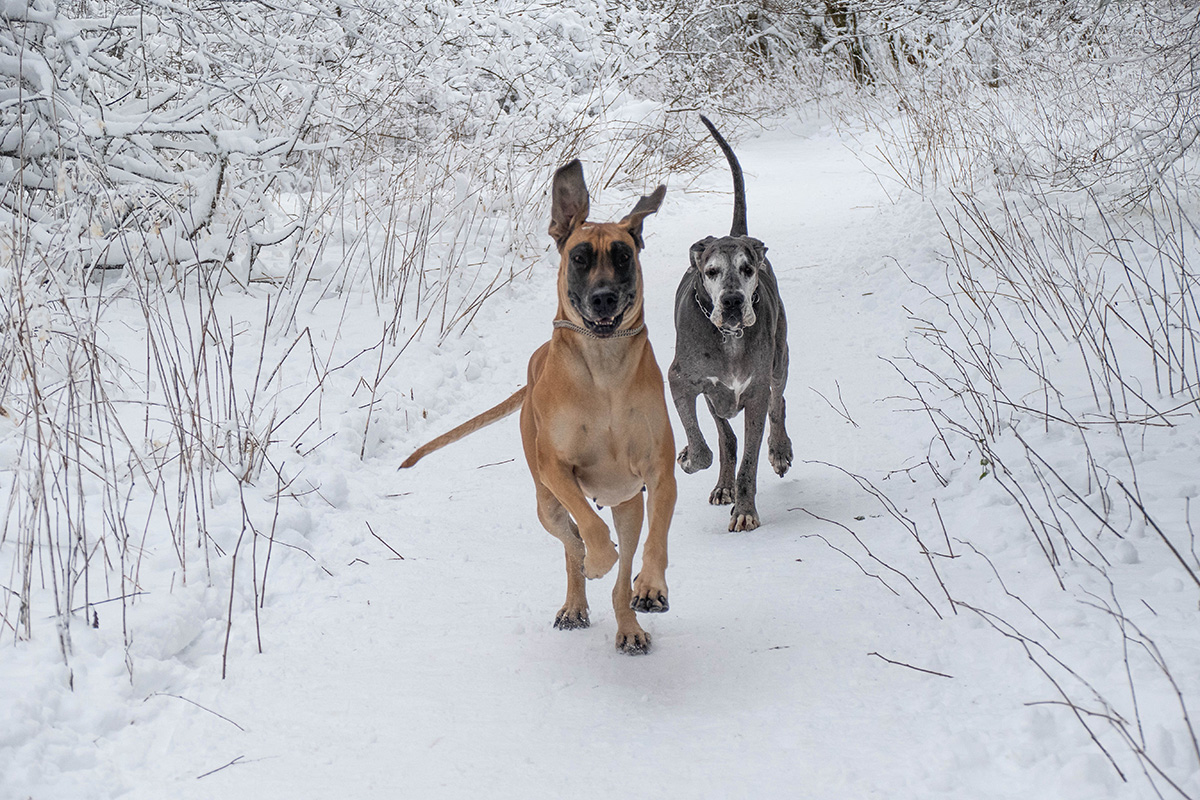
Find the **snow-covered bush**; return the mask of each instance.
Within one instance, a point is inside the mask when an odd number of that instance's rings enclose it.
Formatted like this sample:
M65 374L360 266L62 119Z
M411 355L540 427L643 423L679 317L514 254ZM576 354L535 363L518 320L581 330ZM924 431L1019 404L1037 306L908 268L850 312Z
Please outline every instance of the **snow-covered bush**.
M1200 14L1192 4L1125 4L1078 0L1065 3L864 3L859 15L876 77L888 90L874 120L893 131L895 144L883 156L911 187L953 185L966 188L998 179L1006 185L1044 188L1089 188L1108 197L1142 199L1161 181L1196 180L1188 158L1198 142L1196 41L1200 32Z
M313 81L304 74L267 76L243 38L252 34L233 27L228 5L207 13L153 5L104 3L58 6L47 0L6 6L2 70L9 82L0 116L5 138L0 143L0 161L7 179L2 189L0 220L21 239L12 244L43 267L78 275L92 270L135 265L220 265L237 257L249 261L255 248L292 233L292 226L279 231L268 198L286 160L302 145L299 134L305 87Z
M1196 614L1200 569L1190 505L1197 484L1179 473L1200 436L1195 410L1200 391L1200 280L1189 257L1200 241L1190 221L1196 205L1156 191L1148 214L1113 216L1086 194L995 199L961 197L946 217L948 252L944 282L928 284L929 301L917 317L908 358L899 363L920 410L933 422L936 473L945 474L950 498L975 489L1012 510L986 526L949 513L943 523L970 563L983 558L997 576L997 586L956 584L954 561L941 568L956 606L973 614L1019 646L1053 688L1057 704L1081 724L1123 779L1138 771L1161 793L1179 788L1200 756L1200 736L1191 713L1200 679L1190 643L1174 636ZM1039 574L1005 569L1006 554L996 551L994 524L1026 528L1029 551L1042 554L1046 570Z
M1126 779L1139 772L1162 797L1183 790L1200 747L1192 713L1200 680L1189 645L1171 638L1181 621L1195 614L1200 572L1189 505L1196 484L1176 474L1182 445L1200 435L1193 411L1200 393L1200 308L1197 295L1195 174L1198 12L1193 5L1071 2L1060 4L874 4L859 14L876 26L875 49L898 57L872 63L884 103L875 113L892 142L880 155L899 181L941 206L946 248L944 277L920 279L930 298L915 316L908 358L898 362L918 408L933 424L933 472L949 485L940 496L946 505L974 484L1014 512L995 523L1026 527L1031 551L1042 553L1047 570L1037 576L1008 570L987 526L951 514L935 519L972 562L982 559L997 576L996 586L957 585L953 560L940 569L954 603L1017 644L1053 688L1057 705L1082 725L1111 766ZM1095 631L1108 628L1113 635L1096 642Z

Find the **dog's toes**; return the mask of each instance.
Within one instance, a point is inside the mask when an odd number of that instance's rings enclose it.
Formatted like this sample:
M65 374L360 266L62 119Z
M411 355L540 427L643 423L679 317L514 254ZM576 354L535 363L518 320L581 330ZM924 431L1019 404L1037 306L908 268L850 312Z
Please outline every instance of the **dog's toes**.
M790 440L785 439L781 444L769 447L768 457L774 471L781 477L787 472L793 461L793 455L792 446Z
M668 592L664 577L660 575L656 578L643 578L644 572L640 572L635 578L633 584L633 596L629 605L633 610L644 613L661 613L669 611Z
M649 634L641 630L627 632L619 631L616 638L616 649L628 655L644 655L650 651L651 643L651 638Z
M734 501L734 490L730 487L725 487L718 486L710 493L709 503L713 505L731 505Z
M610 540L606 545L599 548L587 547L583 564L585 578L597 579L607 574L618 560L618 552L614 544Z
M571 630L587 628L591 625L587 608L578 609L565 606L557 613L553 627L559 630Z
M632 609L639 612L646 613L663 613L669 611L669 603L666 594L661 592L654 592L652 595L636 596L632 599L630 604Z
M756 511L740 512L735 511L732 515L728 530L731 532L748 531L753 530L759 527L760 523Z
M696 450L694 453L689 445L684 447L680 452L677 458L677 461L685 473L691 474L701 470L706 469L711 466L713 459L713 455L710 449L706 447L702 450Z

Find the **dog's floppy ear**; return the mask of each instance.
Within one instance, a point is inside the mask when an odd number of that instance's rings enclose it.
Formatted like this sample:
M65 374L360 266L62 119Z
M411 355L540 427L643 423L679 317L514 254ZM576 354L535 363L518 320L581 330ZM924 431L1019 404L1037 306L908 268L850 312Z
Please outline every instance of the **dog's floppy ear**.
M716 238L712 236L708 236L692 245L689 250L689 256L691 267L698 270L700 257L704 251Z
M754 254L756 263L760 266L765 259L765 255L768 249L764 242L753 237L743 236L743 240Z
M581 163L577 158L555 171L552 183L552 197L551 220L549 232L560 251L572 233L586 220L589 209L589 195L585 182Z
M627 229L634 241L638 250L644 249L644 242L642 236L642 224L645 217L656 212L659 208L666 193L665 185L659 185L650 195L641 197L631 212L618 223Z

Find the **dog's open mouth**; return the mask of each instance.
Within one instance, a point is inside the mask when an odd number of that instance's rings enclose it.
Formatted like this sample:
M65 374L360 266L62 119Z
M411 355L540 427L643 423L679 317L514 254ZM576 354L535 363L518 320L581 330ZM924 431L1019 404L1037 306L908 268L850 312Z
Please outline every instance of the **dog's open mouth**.
M609 336L616 332L623 319L624 311L615 316L593 320L586 317L584 319L585 324L590 331L598 336Z
M709 315L709 321L725 336L740 336L744 331L745 325L741 318L726 317L722 319L718 319L716 315Z

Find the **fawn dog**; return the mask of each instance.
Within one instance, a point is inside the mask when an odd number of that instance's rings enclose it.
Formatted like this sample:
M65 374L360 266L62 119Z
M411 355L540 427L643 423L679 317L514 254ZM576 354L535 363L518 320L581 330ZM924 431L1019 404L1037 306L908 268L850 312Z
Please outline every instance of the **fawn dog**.
M535 484L538 518L547 531L564 543L568 593L553 625L560 629L586 628L590 624L584 580L602 577L619 561L617 580L612 596L617 625L616 648L631 655L649 652L650 636L640 626L635 612L667 612L667 534L676 499L673 436L668 416L662 374L656 362L644 325L643 283L639 254L643 247L643 218L657 211L667 190L661 185L617 223L587 222L590 199L579 160L574 160L554 173L550 232L560 255L557 311L550 340L536 350L529 361L527 384L505 401L420 448L400 466L409 468L425 455L519 410L524 453ZM633 561L645 515L649 521L640 574L632 579ZM587 498L611 509L619 547L611 541L609 529Z

